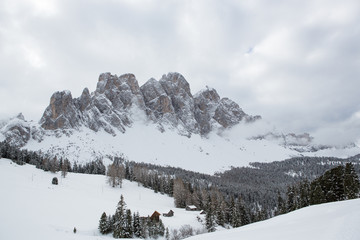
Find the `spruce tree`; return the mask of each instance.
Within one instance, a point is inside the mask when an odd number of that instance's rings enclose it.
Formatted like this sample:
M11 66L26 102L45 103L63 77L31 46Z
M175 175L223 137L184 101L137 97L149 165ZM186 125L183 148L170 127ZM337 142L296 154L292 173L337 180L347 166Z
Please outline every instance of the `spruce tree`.
M125 228L124 230L125 224L125 220L126 222L125 215L126 203L124 202L124 198L122 194L116 210L114 217L114 222L113 237L116 238L123 238L125 235Z
M124 238L132 238L133 236L132 218L132 216L131 211L132 210L128 209L126 211L124 230Z
M165 227L161 219L160 219L157 225L157 236L163 237L165 233Z
M208 195L206 210L206 214L205 221L206 228L208 232L214 232L216 230L215 227L215 220L214 213L212 208L212 204L210 195Z
M251 223L250 218L248 214L244 205L244 204L241 203L241 201L239 201L238 206L238 210L240 217L240 222L241 226L246 225Z
M358 176L355 171L354 167L352 163L347 163L345 167L344 180L344 188L346 199L354 199L358 197L359 195L360 188L360 184Z
M110 232L110 226L108 220L108 218L105 212L102 213L104 214L102 214L99 222L99 226L98 228L101 234L106 234Z
M287 210L288 212L293 211L296 209L297 209L296 198L295 191L295 187L291 186L292 187L288 187L287 192Z
M279 191L278 190L277 204L277 208L275 214L275 215L279 215L283 214L287 212L286 207L285 201L284 200L281 195Z
M223 226L224 228L225 222L225 212L226 208L225 203L223 200L220 205L219 204L216 210L216 222L219 226Z
M306 180L301 183L300 182L299 189L299 195L300 193L299 200L299 206L297 207L302 208L308 206L309 206L310 202L310 183Z
M133 233L135 238L140 238L141 236L141 224L139 214L137 211L136 215L134 212L133 219Z
M322 188L319 180L316 180L311 183L310 204L311 205L324 203L326 201L325 196L325 194Z

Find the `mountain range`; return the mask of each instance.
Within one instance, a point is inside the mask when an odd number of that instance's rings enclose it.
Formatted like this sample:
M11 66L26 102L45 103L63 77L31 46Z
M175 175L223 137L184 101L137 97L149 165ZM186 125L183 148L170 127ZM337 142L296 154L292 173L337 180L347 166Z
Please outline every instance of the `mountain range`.
M232 166L242 166L252 161L266 162L285 159L291 156L300 156L298 154L348 156L356 154L359 148L351 145L351 153L344 155L344 150L336 151L330 146L321 146L313 144L310 134L267 132L245 136L244 129L255 128L263 121L260 115L253 116L246 114L237 103L226 97L220 97L216 90L208 87L193 95L188 82L180 73L167 73L158 80L152 78L140 87L135 76L129 73L118 76L110 73L101 73L95 91L91 92L85 87L80 97L74 99L70 91L58 91L51 96L49 105L38 122L26 121L22 114L8 120L0 122L0 141L5 140L11 144L23 148L42 152L51 156L61 156L73 161L83 162L111 155L125 155L129 160L142 161L157 164L170 165L192 170L196 157L199 167L195 170L202 171L202 165L213 165L207 173ZM183 158L191 159L186 162Z
M102 130L114 136L118 132L125 133L127 128L131 127L135 120L140 117L156 124L160 131L164 131L166 127L177 129L180 134L188 136L192 134L198 134L205 136L216 129L229 128L241 122L253 122L262 118L258 116L250 116L241 109L238 104L227 98L221 98L215 89L207 87L193 96L190 90L190 85L180 73L169 73L165 75L158 81L152 78L140 87L137 80L133 74L126 74L119 76L108 73L103 73L99 77L96 89L92 94L86 87L79 98L73 98L70 91L63 91L55 92L50 99L50 103L39 122L41 128L37 129L27 127L18 123L8 128L4 131L8 141L15 137L16 141L12 142L23 147L31 137L41 140L41 132L48 130L56 131L61 130L79 130L82 126L97 132ZM21 120L25 120L21 113L17 118Z

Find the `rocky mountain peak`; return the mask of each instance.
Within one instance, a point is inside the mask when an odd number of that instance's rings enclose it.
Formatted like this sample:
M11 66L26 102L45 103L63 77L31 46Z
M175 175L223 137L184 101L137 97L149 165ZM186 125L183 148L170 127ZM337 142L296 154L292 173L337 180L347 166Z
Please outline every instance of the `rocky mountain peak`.
M157 122L167 121L173 124L177 123L176 117L174 115L175 112L173 107L171 98L167 94L162 86L159 81L156 80L152 78L146 82L140 89L142 93L145 102L146 108L146 113L149 118Z
M220 97L216 90L213 88L211 88L209 87L207 85L205 89L200 91L196 94L195 94L194 98L197 99L201 99L203 101L209 101L211 102L218 103L220 99Z
M167 128L177 129L179 133L184 135L199 134L205 136L212 131L221 128L228 128L242 121L256 120L257 118L248 115L234 102L226 98L221 99L216 90L209 87L192 96L190 85L182 74L176 73L168 73L158 80L152 78L140 87L134 74L129 73L118 76L108 72L100 74L95 91L91 94L88 88L84 89L80 97L74 99L69 91L58 91L51 96L49 104L39 122L41 127L37 129L29 127L24 120L23 116L19 115L19 127L12 125L12 136L20 136L22 140L21 146L32 136L41 139L41 135L47 131L62 130L57 133L65 130L79 130L82 126L95 131L103 130L115 136L119 132L123 133L139 118L133 114L142 114L146 120L158 125L159 129L163 131Z
M168 95L180 95L184 96L187 95L191 97L192 97L189 84L183 76L179 73L173 73L168 73L167 75L163 75L162 77L159 81Z
M77 128L79 124L78 123L77 109L74 104L72 96L70 91L63 91L59 92L55 92L50 99L50 104L45 111L41 120L40 121L42 127L47 130L52 130L64 128Z
M86 108L90 105L91 99L90 93L88 89L89 88L85 88L82 93L79 99L79 108L81 112L84 112Z
M15 117L18 119L25 121L25 118L23 114L21 113L20 113Z

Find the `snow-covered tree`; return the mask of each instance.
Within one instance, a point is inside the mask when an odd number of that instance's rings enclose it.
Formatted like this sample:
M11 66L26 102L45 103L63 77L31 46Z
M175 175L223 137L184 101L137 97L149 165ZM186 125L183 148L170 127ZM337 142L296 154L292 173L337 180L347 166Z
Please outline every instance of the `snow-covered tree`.
M141 224L140 219L138 211L137 213L134 213L133 218L133 231L134 237L139 238L141 237Z
M344 188L345 194L347 199L353 199L358 197L359 195L360 188L360 184L358 176L355 171L354 167L352 163L347 163L345 167L344 180Z
M207 202L206 210L205 225L208 232L214 232L216 230L215 227L215 219L214 212L212 208L212 203L210 195L208 195Z
M125 224L126 220L125 215L126 203L125 203L123 195L122 194L116 210L114 217L114 222L113 237L116 238L123 238L125 235Z
M132 238L133 236L132 218L131 210L129 209L127 209L126 212L124 226L124 236L122 237L127 238Z
M104 214L102 214L99 222L99 226L98 228L100 232L100 233L105 234L109 233L111 229L110 230L110 225L108 221L108 218L105 212L102 213Z

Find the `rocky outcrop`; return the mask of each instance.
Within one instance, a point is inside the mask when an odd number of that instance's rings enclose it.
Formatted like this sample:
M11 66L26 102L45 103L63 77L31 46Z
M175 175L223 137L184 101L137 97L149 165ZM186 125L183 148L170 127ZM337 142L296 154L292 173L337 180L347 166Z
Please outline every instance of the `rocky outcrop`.
M76 128L80 125L79 121L79 117L78 110L75 105L70 91L63 91L61 92L55 92L52 96L50 100L50 104L45 111L42 118L40 122L42 127L47 130L51 130L69 128Z
M167 75L163 75L159 81L166 93L171 99L174 110L177 118L182 127L191 133L199 133L199 127L194 115L195 113L195 106L193 97L190 91L190 85L181 74L177 73L168 73Z
M50 104L45 111L40 121L42 128L46 130L67 129L78 129L83 126L98 132L102 129L111 134L116 134L116 129L124 133L127 127L131 126L134 120L134 112L143 112L147 119L159 125L161 130L166 127L175 128L184 135L197 134L206 135L214 129L231 127L242 121L253 121L257 119L248 115L234 102L227 98L220 98L215 89L207 88L193 96L190 89L190 85L180 73L168 73L159 80L151 79L141 87L133 74L126 74L119 76L108 73L103 73L99 77L96 89L92 94L86 87L80 97L73 99L69 91L55 92L50 100Z
M211 131L213 126L216 121L214 118L216 108L218 107L220 99L220 97L215 89L213 89L206 87L206 89L196 94L194 98L195 108L195 118L199 125L201 134L204 135L210 132Z
M146 107L146 114L149 118L155 122L162 124L166 123L173 126L176 126L178 122L175 113L171 98L167 94L160 83L156 80L152 78L145 83L140 89L143 95Z
M25 145L29 140L31 136L31 128L29 123L25 120L24 116L20 112L16 117L9 119L9 121L5 124L1 130L1 132L4 136L6 141L10 144L14 146L21 147Z

